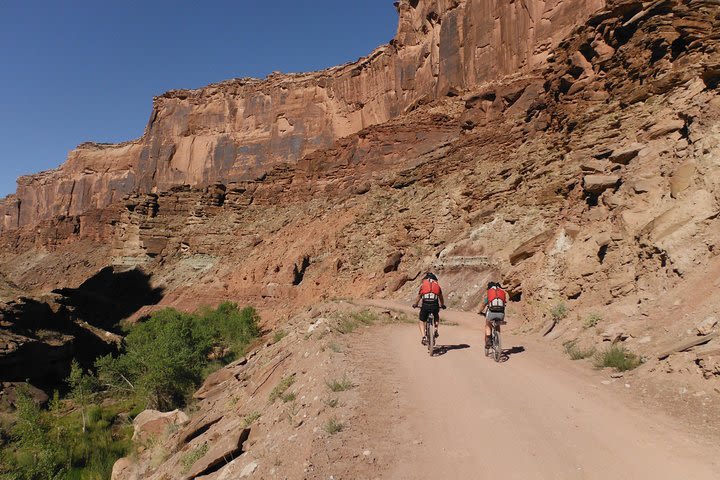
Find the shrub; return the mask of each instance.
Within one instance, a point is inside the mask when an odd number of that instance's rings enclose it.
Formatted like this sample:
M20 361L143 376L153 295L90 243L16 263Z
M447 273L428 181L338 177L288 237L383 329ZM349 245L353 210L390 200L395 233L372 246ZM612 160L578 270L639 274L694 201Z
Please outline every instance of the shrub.
M194 314L183 313L173 309L165 309L155 313L149 320L133 327L127 336L125 353L116 357L104 356L95 363L103 383L110 385L117 391L137 391L149 407L168 411L185 405L187 396L197 387L209 369L208 354L215 345L229 348L234 356L242 355L251 342L260 335L256 311L249 307L240 311L235 303L224 302L214 310L205 308Z
M578 360L588 358L592 356L596 353L596 349L593 347L585 348L585 349L578 347L575 341L565 343L564 348L565 352L569 355L572 360Z
M369 310L364 310L359 312L353 312L349 314L342 314L339 319L337 330L343 334L351 333L361 325L370 325L376 322L378 319L377 315L373 312Z
M595 313L591 313L585 320L584 324L583 325L586 329L594 327L602 320L602 318L599 314Z
M328 433L332 435L336 434L344 429L344 424L334 417L329 420L324 426L324 430Z
M559 322L563 319L566 318L568 313L566 305L562 302L556 304L551 308L550 312L552 317L555 322Z
M325 403L328 407L334 408L338 406L340 404L339 399L340 398L334 397L333 398L327 399Z
M273 338L273 343L276 343L280 341L289 334L284 330L279 330L274 333Z
M251 425L261 417L261 413L257 411L253 411L253 412L247 415L243 418L243 422L246 429L248 427Z
M82 430L81 412L73 411L59 416L56 410L42 411L27 398L20 398L18 402L17 421L10 433L10 437L13 441L12 445L3 450L0 465L0 478L21 480L82 478L93 479L109 478L115 461L130 452L132 429L131 424L117 422L117 409L124 406L101 407L96 405L88 405L85 431Z
M273 403L284 394L287 389L294 383L295 379L294 375L289 376L285 377L273 388L268 397L269 403Z
M607 349L595 355L595 364L597 368L611 367L616 369L619 371L625 371L633 369L637 367L642 363L640 358L635 354L627 350L624 346L618 345L612 345Z
M344 376L339 379L330 380L326 381L326 386L333 392L340 392L345 391L350 389L354 386L351 380L346 377L348 376Z
M181 459L181 463L183 467L182 473L187 473L195 462L196 462L205 455L208 451L209 447L207 443L203 443L203 444L197 447L193 450L185 453Z

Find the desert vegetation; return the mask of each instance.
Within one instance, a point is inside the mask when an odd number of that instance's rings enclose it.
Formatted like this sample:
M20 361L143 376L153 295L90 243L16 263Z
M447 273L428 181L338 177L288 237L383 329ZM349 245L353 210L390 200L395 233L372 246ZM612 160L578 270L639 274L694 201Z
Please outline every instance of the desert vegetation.
M42 408L26 394L21 394L16 403L15 419L0 425L0 480L97 480L109 478L113 463L130 452L133 418L147 407L168 410L187 406L191 394L209 373L243 355L260 333L257 312L251 307L240 309L235 303L225 302L214 309L203 308L194 313L183 313L173 309L159 311L146 321L129 328L125 340L125 349L118 355L99 358L91 371L74 362L66 383L67 387L63 396L56 392L47 408ZM252 424L259 416L252 413L245 421Z

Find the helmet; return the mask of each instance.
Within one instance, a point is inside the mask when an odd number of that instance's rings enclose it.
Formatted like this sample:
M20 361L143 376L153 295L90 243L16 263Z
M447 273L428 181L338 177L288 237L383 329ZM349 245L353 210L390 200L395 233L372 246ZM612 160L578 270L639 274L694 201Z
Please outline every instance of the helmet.
M428 279L431 280L436 281L439 279L431 272L426 272L424 279Z

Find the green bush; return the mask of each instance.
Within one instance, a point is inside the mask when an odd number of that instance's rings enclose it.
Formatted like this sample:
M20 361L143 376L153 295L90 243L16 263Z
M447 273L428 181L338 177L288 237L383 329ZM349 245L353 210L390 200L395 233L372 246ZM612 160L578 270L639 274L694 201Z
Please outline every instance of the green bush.
M343 378L325 381L327 386L332 392L339 392L348 390L354 387L352 381L346 376L341 377Z
M571 341L564 344L564 348L565 352L569 355L572 360L578 360L588 358L592 356L596 353L596 349L594 347L584 348L578 347L575 341Z
M596 326L602 319L602 318L599 314L595 313L591 313L585 320L584 325L583 323L584 328L591 328Z
M287 389L294 383L295 379L294 375L287 376L289 377L284 377L273 389L269 395L269 403L274 403L277 399L281 398Z
M624 346L618 345L612 345L607 349L595 355L595 365L599 368L611 367L621 371L631 370L639 366L642 362L639 356L627 350Z
M329 419L324 426L324 430L328 433L332 435L336 434L344 429L344 424L338 420L334 417Z
M235 303L224 302L214 310L206 308L194 314L183 313L173 309L165 309L155 313L149 320L134 327L127 336L125 352L117 357L107 356L97 361L99 375L103 382L120 391L132 390L139 393L149 407L164 410L170 410L185 405L187 396L198 386L209 369L208 355L214 346L228 347L232 353L231 357L223 360L227 362L245 353L247 348L260 333L257 313L250 307L240 310Z
M0 480L37 480L41 479L86 480L104 479L109 478L114 462L119 458L128 454L131 446L132 424L118 421L117 409L126 407L122 405L105 408L89 404L85 428L83 432L81 414L78 410L62 415L54 410L44 411L35 406L27 397L21 397L18 401L17 420L8 435L12 441L1 453L0 470Z
M260 334L257 314L253 308L238 309L236 304L226 302L214 309L203 309L191 315L168 309L156 313L147 321L131 328L125 340L125 352L115 357L107 356L97 360L98 377L84 371L74 362L68 380L69 400L61 400L55 393L49 411L43 411L22 395L18 402L17 421L0 433L0 480L98 480L110 478L113 462L131 452L132 419L147 407L170 409L182 406L189 395L199 384L212 365L207 355L217 346L229 349L231 353L221 361L229 362L243 353Z
M377 314L369 310L364 310L359 312L354 312L347 314L340 314L339 316L337 329L340 333L345 334L351 333L356 329L362 325L371 325L379 320L378 319Z
M273 343L277 343L287 336L288 334L286 331L281 329L281 330L276 331L273 335Z
M562 302L556 304L551 308L550 312L552 317L555 322L559 322L565 318L566 318L568 313L566 305Z

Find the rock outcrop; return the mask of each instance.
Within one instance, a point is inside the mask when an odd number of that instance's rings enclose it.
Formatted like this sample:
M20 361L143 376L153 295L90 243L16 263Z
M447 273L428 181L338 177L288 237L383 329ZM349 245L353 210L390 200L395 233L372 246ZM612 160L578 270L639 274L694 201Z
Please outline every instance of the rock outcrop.
M120 145L84 143L71 152L65 164L59 169L19 178L17 192L0 202L0 232L63 216L75 216L119 202L129 193L146 194L180 185L203 187L219 182L226 184L257 176L279 163L294 163L312 151L331 146L335 141L373 125L382 124L417 106L505 76L531 70L542 63L551 49L577 24L604 5L604 0L526 0L516 2L477 0L400 1L397 6L400 16L397 38L359 61L319 72L304 74L274 74L265 79L234 79L195 90L171 91L154 99L152 113L143 137Z

